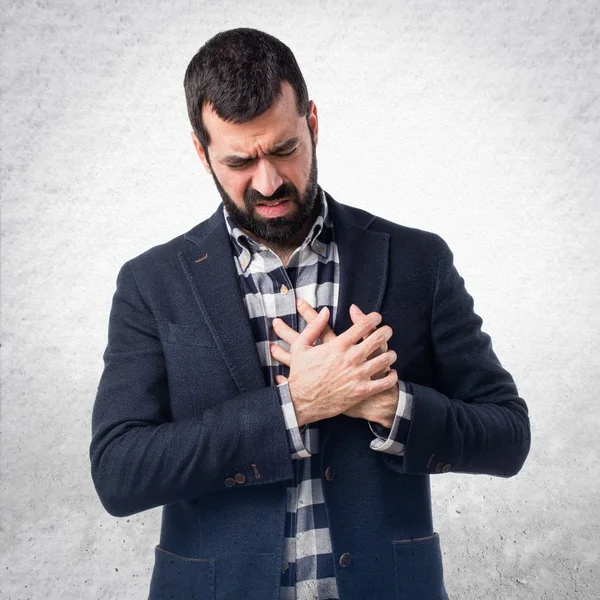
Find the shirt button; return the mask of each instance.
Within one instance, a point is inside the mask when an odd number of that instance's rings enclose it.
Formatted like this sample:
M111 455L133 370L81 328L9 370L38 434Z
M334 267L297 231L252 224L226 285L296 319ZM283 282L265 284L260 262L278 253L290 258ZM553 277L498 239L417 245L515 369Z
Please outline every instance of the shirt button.
M335 471L333 467L329 466L328 466L325 471L325 477L328 481L332 481L333 480L335 475Z
M339 563L341 567L347 567L350 565L352 558L350 553L345 553L343 554L342 554L339 560Z
M289 290L288 286L282 285L280 289L281 294L286 295L288 294Z
M246 480L245 474L239 473L237 474L236 474L234 479L236 484L244 484Z
M235 486L235 482L234 478L229 477L227 478L226 478L224 483L226 487L231 487Z

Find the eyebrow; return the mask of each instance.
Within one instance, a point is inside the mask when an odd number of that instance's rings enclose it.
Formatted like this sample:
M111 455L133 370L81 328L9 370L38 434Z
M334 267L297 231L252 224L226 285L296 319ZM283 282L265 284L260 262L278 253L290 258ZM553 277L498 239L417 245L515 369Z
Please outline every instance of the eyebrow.
M271 155L289 151L300 142L300 137L293 137L275 145L270 151L265 153L267 155ZM226 163L231 166L240 165L255 159L253 157L249 157L232 154L224 157L220 162Z

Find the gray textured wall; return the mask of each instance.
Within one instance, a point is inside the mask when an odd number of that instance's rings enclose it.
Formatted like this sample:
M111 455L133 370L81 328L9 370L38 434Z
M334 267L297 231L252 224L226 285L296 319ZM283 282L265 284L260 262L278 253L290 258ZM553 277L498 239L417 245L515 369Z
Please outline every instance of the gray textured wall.
M160 520L158 510L119 520L103 512L90 481L88 458L91 408L102 366L109 308L119 266L129 258L188 229L213 212L219 200L191 145L182 87L184 68L199 46L219 30L242 25L258 27L280 37L294 49L320 113L320 182L338 199L408 225L436 231L448 241L502 362L512 373L532 412L533 447L523 472L510 480L451 474L433 478L435 521L443 542L447 585L453 599L592 599L599 595L598 441L599 339L599 55L600 3L596 0L469 1L281 2L188 2L2 1L2 341L0 597L10 599L144 599Z

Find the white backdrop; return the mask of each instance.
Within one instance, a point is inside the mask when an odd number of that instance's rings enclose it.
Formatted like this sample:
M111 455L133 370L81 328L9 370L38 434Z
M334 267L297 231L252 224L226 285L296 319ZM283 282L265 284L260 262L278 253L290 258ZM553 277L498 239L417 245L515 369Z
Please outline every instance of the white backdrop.
M197 49L217 31L239 26L257 27L279 37L294 50L320 115L319 171L321 184L338 200L410 226L437 232L448 242L501 361L513 375L531 411L533 442L530 456L520 475L508 480L452 474L432 478L436 527L442 537L447 585L452 599L589 599L598 597L599 482L598 477L599 304L600 6L597 0L453 1L412 0L362 3L348 1L160 2L41 1L32 3L2 0L2 190L2 306L0 448L0 597L12 600L145 599L154 547L158 540L159 509L118 520L103 512L89 476L90 415L100 374L117 271L126 260L191 228L214 211L219 201L212 179L203 171L191 143L182 85L185 68Z

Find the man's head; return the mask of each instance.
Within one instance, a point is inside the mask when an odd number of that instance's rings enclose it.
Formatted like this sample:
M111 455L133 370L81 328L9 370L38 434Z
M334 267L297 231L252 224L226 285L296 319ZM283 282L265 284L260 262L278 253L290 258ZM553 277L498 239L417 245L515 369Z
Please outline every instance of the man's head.
M285 243L312 221L316 208L317 174L316 147L318 136L317 108L308 98L306 85L292 52L286 45L270 35L251 29L236 29L220 33L208 41L193 58L186 71L184 82L188 112L193 129L192 138L199 156L207 171L211 173L227 209L241 228L268 242Z

